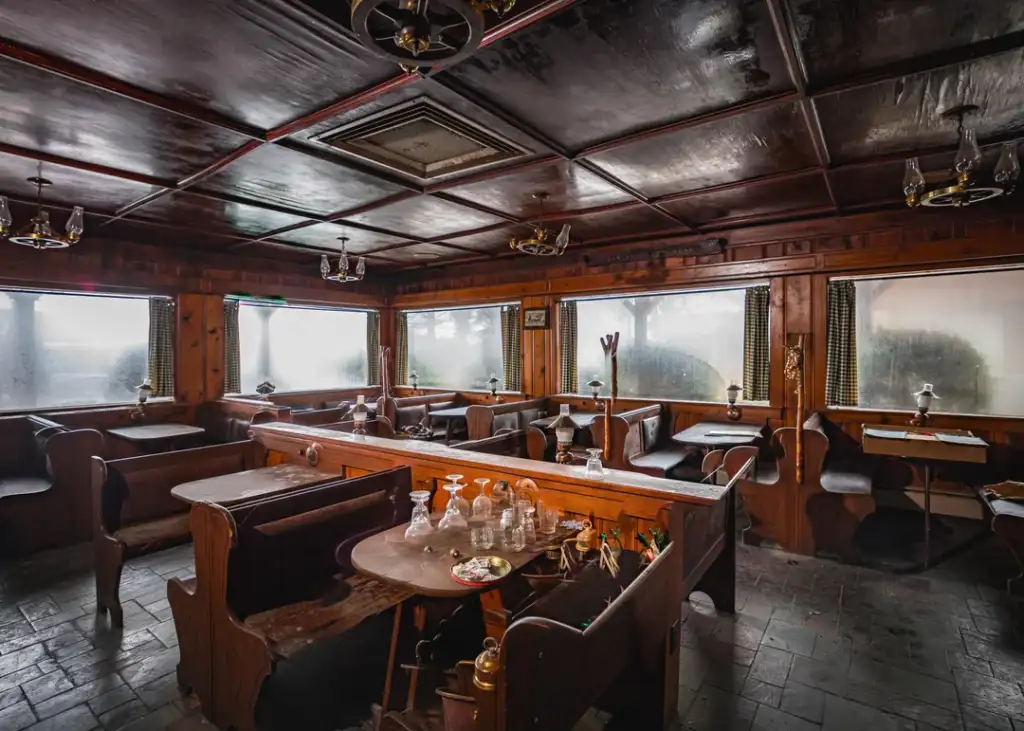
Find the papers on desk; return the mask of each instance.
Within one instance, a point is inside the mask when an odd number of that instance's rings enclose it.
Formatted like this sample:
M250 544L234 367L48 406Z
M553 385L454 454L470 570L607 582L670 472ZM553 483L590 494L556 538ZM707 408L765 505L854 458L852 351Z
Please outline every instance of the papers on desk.
M974 446L988 446L985 441L975 436L948 434L939 432L934 435L941 441L950 444Z
M907 431L903 430L876 429L874 428L864 428L863 435L875 438L902 440L906 439L908 435Z
M756 430L729 429L729 430L720 429L718 430L710 430L705 433L705 437L720 438L739 437L748 438L756 438L760 436L760 432Z

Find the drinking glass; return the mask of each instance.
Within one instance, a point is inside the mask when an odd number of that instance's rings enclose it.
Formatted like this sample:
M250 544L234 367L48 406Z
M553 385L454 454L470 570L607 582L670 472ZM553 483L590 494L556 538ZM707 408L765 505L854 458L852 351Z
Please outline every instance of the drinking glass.
M544 505L539 501L537 506L538 526L539 532L545 535L554 535L557 531L559 514L557 508Z
M588 457L585 468L585 478L599 480L604 478L604 472L601 460L602 448L587 448Z
M443 486L450 496L445 512L437 528L442 531L449 530L466 530L468 527L467 519L460 509L458 502L458 493L464 487L452 478L461 478L461 475L450 475L446 478L453 481Z
M472 507L472 514L474 518L482 519L486 520L492 517L492 502L491 498L487 496L486 491L487 485L491 482L486 478L478 478L474 480L478 487L478 496L473 500Z
M431 492L422 490L410 492L410 498L415 504L412 512L410 524L405 533L405 537L407 541L415 541L435 531L429 520L429 510L426 504L431 496Z
M469 501L463 497L457 490L454 498L459 511L464 518L468 518L471 513L471 507ZM449 480L450 483L460 483L464 476L460 474L447 475L445 479ZM459 490L465 485L459 484Z
M525 537L522 525L517 518L515 509L510 508L503 511L500 524L501 540L501 549L507 552L515 552L522 551L525 547Z
M523 499L518 502L520 524L523 528L525 545L531 546L536 543L536 533L533 518L535 510L534 506L529 500Z
M473 526L470 530L470 540L472 549L477 551L490 549L494 544L494 531L490 524L486 522L481 522Z

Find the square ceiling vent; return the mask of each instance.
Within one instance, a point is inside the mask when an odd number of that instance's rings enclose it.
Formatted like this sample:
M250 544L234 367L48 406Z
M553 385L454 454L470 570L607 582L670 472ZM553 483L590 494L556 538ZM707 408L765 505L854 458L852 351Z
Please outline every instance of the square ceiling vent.
M314 138L321 143L424 181L526 156L528 151L515 143L445 109L429 98L420 97L324 133Z

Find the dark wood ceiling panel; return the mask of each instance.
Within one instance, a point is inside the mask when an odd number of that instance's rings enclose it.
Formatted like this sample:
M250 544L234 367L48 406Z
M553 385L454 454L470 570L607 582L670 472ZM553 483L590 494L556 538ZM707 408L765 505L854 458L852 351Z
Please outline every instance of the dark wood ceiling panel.
M349 239L346 248L353 253L367 253L403 243L406 239L329 223L322 223L298 229L273 236L274 241L288 242L323 249L340 250L339 238L346 235Z
M380 257L401 266L416 265L427 265L454 260L458 260L470 258L481 258L486 255L451 248L438 244L417 244L380 252L373 256Z
M401 192L402 188L367 174L321 158L275 145L266 145L235 161L201 184L203 188L252 199L278 206L323 215L357 207Z
M607 139L786 90L790 85L765 2L758 0L646 0L640 3L617 0L588 0L515 34L446 71L471 89L515 114L564 146L574 150Z
M595 214L588 214L578 217L568 217L564 220L552 221L546 224L550 229L559 227L564 223L572 224L571 237L572 242L616 237L639 236L667 230L679 230L679 224L667 217L645 206L640 205L636 207Z
M451 195L500 211L510 213L521 219L552 212L577 210L626 201L633 199L599 177L568 162L562 161L548 166L531 168L504 176L452 188L447 191ZM539 192L547 193L549 197L543 202L533 196Z
M290 245L277 243L272 241L265 241L246 246L241 253L247 257L263 257L280 261L286 261L303 264L311 267L311 272L318 271L318 258L320 253L294 247Z
M3 0L3 37L64 58L86 67L167 96L214 109L230 117L263 128L272 128L396 74L396 67L371 55L353 41L322 23L315 23L305 11L283 2L254 0L207 0L185 4L163 0L134 0L130 2L67 2L63 0Z
M259 236L267 232L302 222L304 218L250 205L204 197L184 192L177 192L157 199L132 213L133 217L157 221L185 227L202 232L207 231L246 238Z
M4 59L0 59L0 142L130 172L176 181L204 168L247 142L244 136L197 122Z
M810 81L817 86L856 76L874 69L1007 35L1024 29L1024 4L1002 0L897 0L788 0Z
M783 103L724 119L642 139L624 146L597 153L587 158L607 172L648 196L656 196L708 187L817 165L814 148L796 103Z
M158 190L151 186L85 171L52 164L43 164L42 175L54 184L44 190L44 206L47 201L69 206L80 205L89 210L112 213L122 206L138 198ZM29 159L0 153L0 194L20 199L35 199L36 189L25 180L38 174L38 162Z
M493 254L511 252L510 241L513 235L522 236L529 234L532 229L528 226L511 226L471 235L449 238L444 242L450 245L479 252Z
M434 238L457 232L478 228L502 222L497 217L452 203L424 196L403 201L346 219L378 228L423 239Z
M158 225L151 223L128 219L119 219L102 226L93 225L90 232L88 226L83 238L83 244L94 238L97 239L150 244L171 247L178 249L184 248L202 251L223 251L238 243L237 239L229 236L220 236L183 227Z
M811 173L807 175L779 182L769 181L762 183L732 188L661 204L670 212L689 222L701 225L721 220L764 215L769 216L784 212L830 205L830 200L821 173Z
M965 126L975 126L980 143L993 136L1024 135L1024 87L1021 83L1021 70L1024 66L1024 49L971 62L824 96L815 102L833 161L839 162L916 149L926 149L957 144L957 123L941 117L944 111L962 104L973 104L981 108L965 120Z

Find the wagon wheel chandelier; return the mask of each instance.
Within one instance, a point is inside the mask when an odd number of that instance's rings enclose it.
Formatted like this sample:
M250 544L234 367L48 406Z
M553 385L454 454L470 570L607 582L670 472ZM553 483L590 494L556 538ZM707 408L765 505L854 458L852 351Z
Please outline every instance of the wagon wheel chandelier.
M977 111L979 107L972 105L962 105L944 112L943 118L957 121L959 147L951 170L923 174L917 157L907 158L903 187L907 205L911 207L964 207L1012 193L1020 171L1015 140L1002 144L999 158L992 174L993 185L982 185L977 178L982 164L982 154L977 142L975 129L963 125L964 117ZM929 182L940 184L936 189L926 192Z
M545 228L541 225L534 225L532 233L529 237L520 239L513 237L510 242L510 247L514 250L533 256L562 256L569 243L570 224L564 224L556 236L552 230ZM538 192L532 196L540 201L541 209L549 195L544 192Z
M0 236L15 244L42 250L67 248L78 242L84 229L84 207L74 206L65 226L65 235L59 235L51 227L48 211L44 210L42 203L43 189L52 185L51 181L42 177L42 166L40 162L38 175L27 179L36 189L36 213L28 223L14 234L10 233L13 220L6 197L0 195Z
M479 48L485 31L484 10L490 10L501 16L514 6L516 0L353 0L351 14L352 28L363 45L378 55L397 63L410 72L420 67L440 67L455 63L465 58Z
M350 263L346 249L346 244L349 238L344 236L339 238L341 242L341 251L338 261L336 270L332 270L327 254L321 256L320 269L321 276L324 280L344 283L362 281L365 275L366 266L364 257L359 257L353 271L350 267Z

